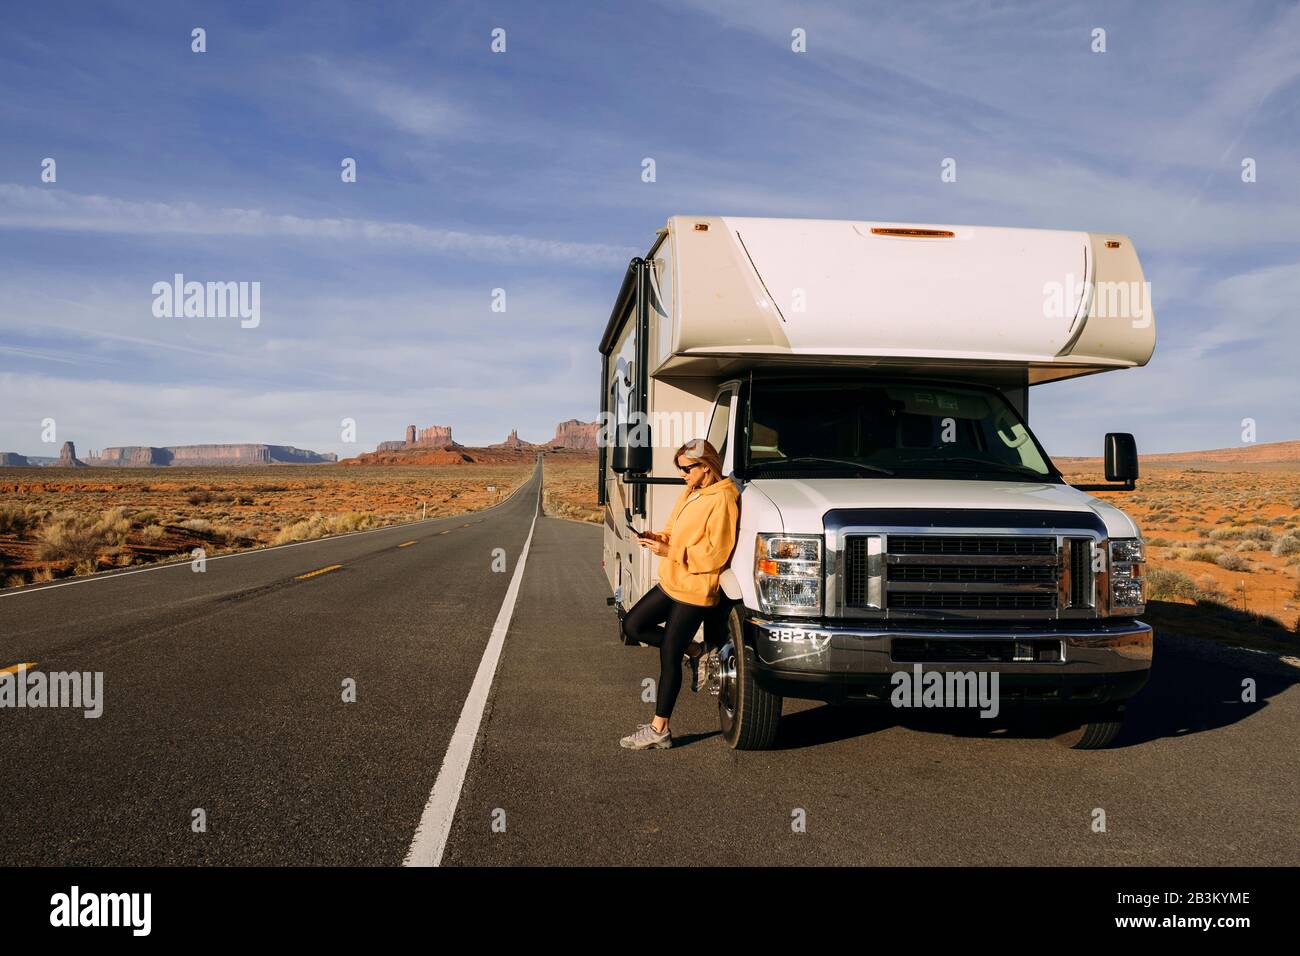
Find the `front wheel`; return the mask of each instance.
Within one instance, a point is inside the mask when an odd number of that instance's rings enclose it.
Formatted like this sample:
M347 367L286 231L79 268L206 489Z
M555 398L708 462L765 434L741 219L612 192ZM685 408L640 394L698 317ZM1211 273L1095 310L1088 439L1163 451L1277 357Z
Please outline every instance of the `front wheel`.
M1116 707L1104 710L1082 712L1064 721L1065 728L1053 738L1064 747L1083 750L1103 749L1111 745L1119 735L1123 727L1123 712Z
M742 623L738 611L733 609L727 619L727 640L720 651L719 712L722 735L733 750L763 750L771 746L777 734L784 699L762 687L756 679L753 649L744 644Z

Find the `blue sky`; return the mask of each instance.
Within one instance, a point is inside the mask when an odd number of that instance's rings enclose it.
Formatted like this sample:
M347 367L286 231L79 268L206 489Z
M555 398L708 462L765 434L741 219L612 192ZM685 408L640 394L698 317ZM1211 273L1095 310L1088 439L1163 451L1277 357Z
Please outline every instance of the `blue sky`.
M55 454L40 438L46 417L82 450L110 445L261 441L353 454L402 435L405 424L449 424L467 445L499 441L515 426L526 440L546 441L560 419L596 417L599 338L624 267L671 214L773 215L1025 226L1126 232L1135 240L1153 288L1160 342L1149 367L1035 389L1032 422L1051 454L1097 454L1106 429L1133 430L1145 452L1239 445L1242 418L1255 419L1260 442L1300 438L1300 317L1300 8L1294 4L1092 3L779 4L760 1L594 3L218 4L111 2L10 5L0 45L0 450ZM192 279L261 282L261 324L154 318L152 284L179 272ZM942 158L958 159L958 182L940 182ZM357 444L340 442L342 418L357 420ZM358 160L358 182L340 181L342 158ZM207 53L190 52L192 28L207 30ZM807 30L807 54L790 52L793 28ZM507 53L490 53L490 32L506 29ZM57 160L57 183L40 182L43 158ZM655 158L657 182L641 182L641 160ZM1242 158L1256 160L1257 182L1241 182ZM1093 28L1106 29L1106 53L1091 52ZM506 289L506 313L489 308L496 287Z

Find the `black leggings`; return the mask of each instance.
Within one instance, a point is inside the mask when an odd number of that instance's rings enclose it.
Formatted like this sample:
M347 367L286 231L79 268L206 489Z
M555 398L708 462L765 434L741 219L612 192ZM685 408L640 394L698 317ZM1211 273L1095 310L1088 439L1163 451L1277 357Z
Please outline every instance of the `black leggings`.
M622 620L623 633L631 639L660 649L660 678L657 690L655 716L666 719L670 716L682 684L683 672L682 657L705 617L713 608L693 605L677 601L656 585L629 610Z

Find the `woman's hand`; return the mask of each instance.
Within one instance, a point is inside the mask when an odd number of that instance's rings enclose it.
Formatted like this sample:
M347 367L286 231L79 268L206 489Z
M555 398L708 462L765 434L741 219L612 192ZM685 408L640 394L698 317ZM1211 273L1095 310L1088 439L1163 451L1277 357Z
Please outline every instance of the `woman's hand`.
M638 543L658 556L663 556L667 554L668 548L667 544L656 537L638 537Z

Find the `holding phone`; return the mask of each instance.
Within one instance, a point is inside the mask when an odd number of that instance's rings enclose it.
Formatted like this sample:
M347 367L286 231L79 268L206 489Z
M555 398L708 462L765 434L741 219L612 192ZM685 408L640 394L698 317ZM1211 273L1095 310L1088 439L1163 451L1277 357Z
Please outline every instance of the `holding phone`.
M647 532L637 531L629 521L626 526L628 530L632 532L637 538L646 538L652 536Z

